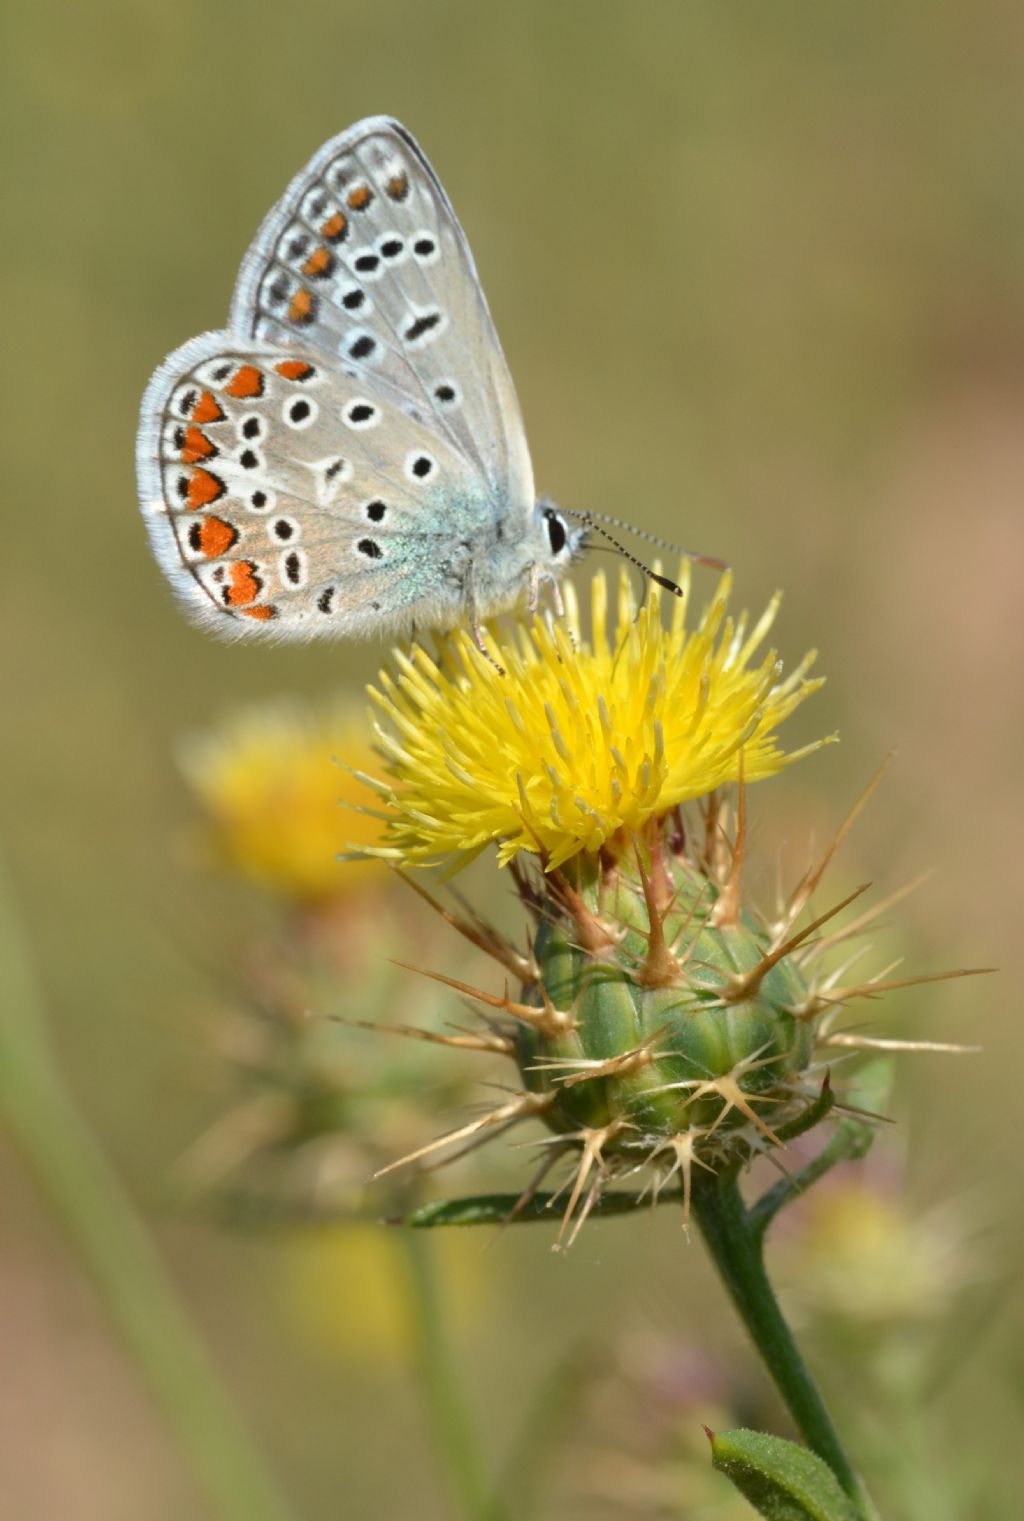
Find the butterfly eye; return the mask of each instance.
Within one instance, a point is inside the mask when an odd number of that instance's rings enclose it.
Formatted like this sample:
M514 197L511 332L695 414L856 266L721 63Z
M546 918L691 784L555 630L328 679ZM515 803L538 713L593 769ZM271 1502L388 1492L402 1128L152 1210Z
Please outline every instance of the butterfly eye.
M564 522L558 514L551 509L547 509L544 514L550 546L552 554L556 556L562 552L566 545L568 537Z

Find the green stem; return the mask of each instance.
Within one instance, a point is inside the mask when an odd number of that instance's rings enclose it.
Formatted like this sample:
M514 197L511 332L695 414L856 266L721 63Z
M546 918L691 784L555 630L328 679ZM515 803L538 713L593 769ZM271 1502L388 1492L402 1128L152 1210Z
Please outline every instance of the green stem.
M402 1230L398 1233L405 1249L416 1352L426 1406L433 1425L437 1448L447 1467L451 1488L467 1521L506 1521L506 1514L490 1480L487 1465L476 1439L475 1428L458 1375L432 1253L435 1243L414 1230Z
M0 1119L32 1171L84 1267L90 1274L108 1315L163 1412L187 1464L215 1513L230 1521L290 1521L291 1512L222 1384L140 1217L74 1105L50 1052L38 986L22 935L0 877Z
M735 1168L693 1182L692 1207L713 1262L755 1346L797 1426L811 1450L827 1463L865 1521L871 1521L873 1512L838 1437L821 1396L804 1363L776 1299L763 1263L763 1239L743 1202Z

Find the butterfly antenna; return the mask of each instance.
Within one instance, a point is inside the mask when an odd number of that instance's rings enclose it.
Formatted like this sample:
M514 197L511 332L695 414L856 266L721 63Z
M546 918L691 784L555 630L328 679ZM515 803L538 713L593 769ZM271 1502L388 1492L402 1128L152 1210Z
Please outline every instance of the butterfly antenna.
M602 535L614 549L640 570L649 579L679 597L684 595L681 587L674 581L659 574L633 554L598 523L593 513L566 509L562 509Z
M605 523L661 548L669 550L704 567L723 571L728 568L727 563L719 558L688 550L674 543L617 517L593 511L571 513L594 524ZM570 509L560 509L564 511L573 511Z

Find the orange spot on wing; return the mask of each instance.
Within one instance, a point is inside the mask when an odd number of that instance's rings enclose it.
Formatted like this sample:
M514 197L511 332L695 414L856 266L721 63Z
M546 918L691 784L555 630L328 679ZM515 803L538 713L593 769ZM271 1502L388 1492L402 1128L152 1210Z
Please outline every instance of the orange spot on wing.
M304 322L310 317L313 301L311 293L306 288L300 288L293 297L289 306L288 313L289 320L296 323Z
M345 216L340 212L336 212L321 225L320 233L323 238L330 242L341 241L346 233L348 224Z
M182 461L190 465L218 453L215 447L197 426L190 426L185 429L181 452Z
M200 468L193 471L189 480L186 501L187 509L196 509L204 507L217 500L226 490L224 482L211 472Z
M191 417L193 422L199 424L207 424L223 420L225 415L215 398L209 391L203 391L192 410Z
M302 266L302 271L306 276L314 278L327 276L332 270L335 262L334 256L328 248L321 246L314 251Z
M250 561L236 561L230 566L229 583L224 593L225 600L228 606L239 607L254 602L263 586L256 572L256 565Z
M364 211L372 201L372 192L366 184L355 187L347 196L347 204L351 210Z
M399 173L388 180L386 187L388 195L393 199L399 201L403 200L408 192L409 184L407 176L403 173Z
M262 396L264 387L264 382L262 374L255 366L246 364L239 367L232 378L224 388L226 394L239 399L243 399Z
M275 607L268 605L262 605L241 609L242 615L257 621L268 621L275 617L277 611Z
M205 558L217 558L224 554L237 542L239 535L236 529L226 521L214 516L207 516L197 525L199 550Z
M287 360L279 363L275 366L276 372L285 379L295 381L305 380L315 373L313 365L304 360Z

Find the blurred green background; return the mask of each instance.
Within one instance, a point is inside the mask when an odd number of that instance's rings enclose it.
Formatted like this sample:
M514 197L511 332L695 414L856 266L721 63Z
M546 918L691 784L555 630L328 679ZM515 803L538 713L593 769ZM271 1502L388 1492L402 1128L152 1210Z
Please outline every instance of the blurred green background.
M206 1028L239 949L272 932L273 916L254 892L197 872L179 843L191 809L174 760L180 737L259 697L360 690L384 654L372 645L273 650L218 646L184 624L151 561L134 501L133 451L138 399L152 368L182 339L222 323L240 255L283 184L323 139L367 113L393 112L418 136L443 179L470 238L522 402L540 486L561 502L601 508L730 560L740 603L759 609L777 585L787 592L777 638L788 663L816 644L829 685L793 722L792 743L838 727L842 741L751 796L765 840L823 838L890 747L900 759L851 839L835 889L870 878L888 892L926 865L939 870L900 912L897 946L913 969L999 964L1001 978L898 995L868 1013L890 1033L985 1043L982 1056L905 1058L895 1103L911 1214L953 1197L971 1226L988 1316L940 1315L951 1352L928 1400L934 1460L994 1475L1022 1417L1021 1303L1003 1287L1020 1267L1018 922L1021 881L1019 591L1024 540L1024 9L1008 0L805 3L413 3L38 2L4 7L0 92L5 170L6 517L3 846L43 981L60 1058L83 1110L146 1213L245 1415L303 1517L448 1515L396 1332L362 1335L371 1314L332 1243L307 1277L298 1232L234 1234L169 1209L164 1182L177 1156L224 1109L224 1074ZM0 1518L166 1521L202 1511L171 1443L15 1154L0 1151L0 1345ZM696 1245L686 1249L675 1219L595 1223L565 1261L550 1257L547 1228L445 1246L465 1374L495 1454L548 1366L581 1340L651 1326L727 1362L742 1343ZM363 1277L388 1298L372 1260Z

